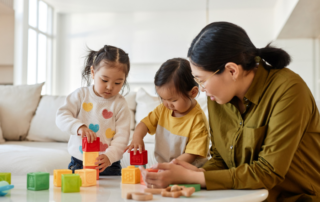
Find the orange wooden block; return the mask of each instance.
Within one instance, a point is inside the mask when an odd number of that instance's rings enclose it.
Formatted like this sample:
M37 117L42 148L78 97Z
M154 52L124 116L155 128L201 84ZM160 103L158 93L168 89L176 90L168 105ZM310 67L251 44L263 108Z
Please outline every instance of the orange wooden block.
M145 183L143 179L142 174L140 178L140 183L141 185L145 185ZM149 169L151 168L145 170L149 171L147 172L158 172L158 169Z
M99 169L97 169L97 166L83 166L83 169L95 169L96 171L96 179L99 180Z
M99 155L99 152L83 152L83 166L97 166L95 165L96 159Z
M125 184L136 184L140 183L140 172L139 168L137 168L134 166L128 166L127 168L123 168L122 171L122 183Z
M82 186L86 187L91 186L95 186L96 184L96 171L97 173L96 169L77 169L79 170L75 170L75 174L79 174L80 177L82 181Z
M55 169L54 172L54 185L57 187L61 187L61 175L64 174L72 174L72 170L66 169Z

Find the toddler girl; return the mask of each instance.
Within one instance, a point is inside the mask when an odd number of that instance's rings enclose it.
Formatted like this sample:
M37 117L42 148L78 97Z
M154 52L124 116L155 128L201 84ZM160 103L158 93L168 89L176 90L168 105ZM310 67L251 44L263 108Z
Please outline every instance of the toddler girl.
M85 79L89 87L83 87L76 90L67 96L65 104L57 111L56 124L63 131L68 131L71 135L68 144L68 150L71 156L71 161L68 168L74 170L83 168L82 138L86 137L89 143L93 142L98 136L100 139L100 152L96 162L97 167L100 171L100 175L121 175L121 169L120 160L127 145L129 140L130 128L130 113L125 98L119 93L126 84L127 78L130 68L129 56L122 49L115 47L106 45L98 51L90 51L86 59L86 63L82 74L84 81ZM92 77L94 84L90 86Z

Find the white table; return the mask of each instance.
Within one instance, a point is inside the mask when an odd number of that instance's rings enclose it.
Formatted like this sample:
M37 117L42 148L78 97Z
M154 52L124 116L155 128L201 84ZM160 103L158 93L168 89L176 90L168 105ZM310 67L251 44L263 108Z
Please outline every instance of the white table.
M126 193L131 192L142 192L146 187L139 184L134 185L128 184L121 184L121 177L100 177L97 186L89 187L81 187L80 193L62 193L60 187L55 187L53 184L53 176L50 176L50 186L49 190L39 191L31 191L26 189L26 176L13 176L11 181L15 188L10 191L11 192L4 197L0 197L0 202L21 202L25 201L30 202L79 202L90 202L101 201L105 202L110 201L110 202L125 201L134 201L125 199ZM159 195L153 195L153 201L179 202L194 201L199 202L203 201L220 202L226 202L230 201L234 202L238 201L249 202L258 202L265 200L268 195L268 191L264 189L259 190L221 190L211 191L203 190L196 192L189 198L182 197L180 198L164 198Z

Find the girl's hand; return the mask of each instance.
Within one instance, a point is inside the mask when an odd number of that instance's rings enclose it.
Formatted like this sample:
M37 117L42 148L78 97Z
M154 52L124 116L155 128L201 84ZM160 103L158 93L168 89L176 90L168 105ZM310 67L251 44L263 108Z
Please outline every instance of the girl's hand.
M95 159L97 160L95 164L99 167L96 168L100 170L99 171L100 173L104 171L105 169L111 165L109 158L104 154L100 154L102 155L98 155L100 156Z
M199 184L203 187L205 187L205 180L203 172L196 172L185 168L179 165L172 163L161 163L154 166L153 167L154 169L158 169L163 171L157 173L151 172L146 171L142 166L139 167L145 183L146 183L147 187L152 188L163 188L167 187L171 184Z
M97 137L96 133L91 130L88 128L86 128L88 127L84 125L82 126L78 129L78 135L82 136L80 137L82 138L87 137L88 144L89 143L91 143L97 139Z
M189 170L190 170L198 172L203 172L206 171L202 168L198 168L195 166L191 164L184 161L178 160L179 159L174 159L169 163L171 163L182 166L183 167Z
M143 139L139 138L134 138L129 146L126 146L128 147L124 150L127 151L127 149L129 154L131 150L134 149L134 155L136 155L136 152L139 147L139 151L141 154L143 150L144 151L145 148L144 145Z

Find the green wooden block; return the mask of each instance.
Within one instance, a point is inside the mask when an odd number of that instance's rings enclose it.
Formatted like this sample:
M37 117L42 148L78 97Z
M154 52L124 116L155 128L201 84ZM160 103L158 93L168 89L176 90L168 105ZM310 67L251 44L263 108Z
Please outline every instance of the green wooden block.
M136 168L140 168L138 167L143 166L144 168L145 169L146 169L146 165L135 165Z
M201 190L201 185L199 184L178 184L178 186L184 186L188 188L189 187L194 187L196 192ZM169 185L172 186L174 185Z
M0 181L7 181L10 185L11 183L11 173L0 173Z
M82 182L80 176L81 175L75 174L62 174L61 179L61 191L64 193L80 192L80 187L82 186Z
M49 188L49 173L43 172L34 172L32 173L28 173L27 176L27 189L30 190L34 191L43 190L48 190Z

